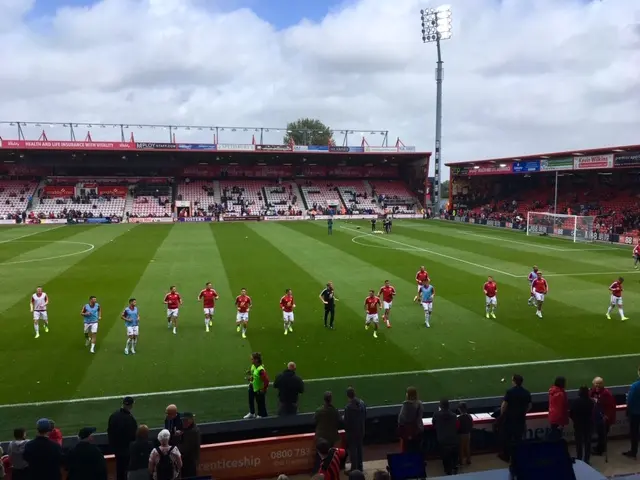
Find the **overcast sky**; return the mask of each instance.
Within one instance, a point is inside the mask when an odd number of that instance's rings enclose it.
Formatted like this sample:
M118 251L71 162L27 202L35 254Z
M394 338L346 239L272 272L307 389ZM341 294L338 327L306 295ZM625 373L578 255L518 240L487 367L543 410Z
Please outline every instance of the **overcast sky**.
M419 9L442 3L411 0L359 0L343 2L328 0L107 0L0 0L0 120L141 123L275 127L302 116L317 117L335 129L388 130L392 144L398 135L405 144L431 151L434 143L435 47L421 44ZM451 0L454 18L454 38L442 44L445 63L443 157L446 162L625 144L640 143L640 0ZM211 132L177 131L177 141L211 141ZM251 143L251 132L238 131L221 134L220 141ZM138 140L165 139L168 134L161 129L147 131L134 128ZM91 128L92 139L119 139L118 130ZM45 126L49 139L69 139L65 129ZM15 130L0 125L0 137L16 138ZM280 143L279 133L268 133L264 143ZM370 144L378 144L382 137L366 134ZM39 126L24 130L37 139ZM355 133L348 143L359 144L362 137Z

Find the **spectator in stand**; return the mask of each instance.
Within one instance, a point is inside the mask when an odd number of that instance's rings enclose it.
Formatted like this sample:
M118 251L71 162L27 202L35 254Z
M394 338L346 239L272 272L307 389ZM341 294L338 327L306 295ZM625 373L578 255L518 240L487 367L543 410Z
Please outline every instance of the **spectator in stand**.
M171 436L169 430L163 429L158 435L159 446L153 449L149 458L149 472L153 477L154 480L173 480L179 478L182 465L181 453L177 447L169 444Z
M63 462L63 455L62 448L56 443L49 440L48 436L50 429L50 421L44 418L39 420L36 425L37 434L35 438L27 442L24 449L23 458L29 465L29 474L31 479L36 480L61 480L61 469Z
M48 436L49 439L54 442L61 446L62 446L63 442L63 436L60 429L55 427L55 425L54 421L51 421L51 429Z
M201 438L200 432L195 422L195 417L191 412L186 412L182 415L183 419L182 433L180 437L180 450L182 457L182 461L183 465L181 474L183 479L194 478L197 476L200 456Z
M181 430L183 422L179 413L176 405L172 404L166 407L165 413L166 415L164 424L164 428L171 433L170 445L177 445L178 441L178 438L181 434Z
M107 429L109 445L114 454L116 462L116 472L117 480L126 480L129 463L129 454L130 444L136 439L137 423L131 412L135 400L131 397L124 397L121 408L110 416Z
M470 438L473 427L473 420L467 409L467 405L465 402L461 402L458 407L459 414L458 417L458 425L459 429L458 431L460 438L460 450L459 455L460 463L461 465L463 460L467 466L471 464L470 443Z
M555 379L554 384L549 390L548 395L550 432L549 433L549 439L554 440L560 440L563 436L563 429L569 422L569 404L567 394L565 389L566 385L566 381L565 377L559 376Z
M328 391L324 393L323 401L323 405L316 410L314 417L316 426L315 431L315 435L318 442L322 439L326 442L328 442L330 447L334 447L339 442L339 433L338 431L341 419L339 411L333 406L332 399L332 392Z
M526 430L526 414L531 409L532 401L530 392L522 386L524 380L521 375L515 374L512 378L512 387L507 390L502 402L500 409L500 413L502 417L502 430L503 450L499 457L503 460L508 462L511 460L514 451L520 443Z
M80 430L78 434L79 441L67 454L65 460L65 465L68 473L67 480L84 480L88 479L95 480L107 480L107 468L106 461L103 454L93 443L93 434L97 430L92 427L85 427Z
M402 451L406 453L413 453L422 452L422 442L424 429L423 416L423 407L422 403L418 398L418 393L415 387L409 387L406 391L406 398L402 405L398 420L398 428L402 446Z
M11 470L12 474L12 480L24 480L28 479L29 471L27 462L24 459L24 451L27 443L26 434L26 430L23 428L18 428L13 431L14 440L10 442L8 449L8 454L12 468Z
M594 403L590 397L589 387L583 386L579 388L578 398L571 404L570 415L573 424L575 441L576 445L576 458L589 464L591 453L591 444L594 422Z
M351 464L351 470L363 471L363 444L365 432L366 408L365 404L361 399L357 397L353 387L349 387L346 393L348 402L344 410L344 417L343 417L346 434L346 439L347 449Z
M616 416L616 403L614 398L610 391L604 385L604 381L600 376L593 379L593 386L590 392L590 396L594 403L594 424L597 436L597 443L592 453L595 455L601 455L606 451L607 445L607 438L611 425L615 424Z
M631 385L627 397L627 415L629 420L630 430L631 447L629 451L623 453L625 456L636 459L638 452L638 445L640 425L640 366L637 371L637 373L639 378ZM636 257L636 262L638 261L638 257Z
M149 428L145 425L140 425L137 430L135 441L131 443L129 453L129 463L127 480L149 480L149 459L154 446L149 440Z
M457 430L457 416L450 409L449 401L446 399L442 399L439 406L439 410L433 415L432 422L436 432L437 440L441 450L441 456L444 470L446 475L452 475L457 474L459 441Z
M289 362L286 370L277 376L275 381L274 386L278 391L279 404L278 415L281 416L297 414L299 395L304 392L304 381L296 374L296 364L293 362Z
M344 470L347 455L344 449L332 447L329 441L319 438L317 441L317 451L320 461L320 465L317 473L323 475L324 480L340 480L340 471Z

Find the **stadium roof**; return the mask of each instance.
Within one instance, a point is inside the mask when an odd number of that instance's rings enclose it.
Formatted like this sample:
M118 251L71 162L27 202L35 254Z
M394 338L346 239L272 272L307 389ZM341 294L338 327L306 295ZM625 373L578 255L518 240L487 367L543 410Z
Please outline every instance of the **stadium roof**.
M488 166L502 163L517 162L523 162L539 160L556 159L571 157L590 156L596 155L617 154L628 152L636 152L640 151L640 145L628 145L624 146L577 150L573 150L551 153L545 153L532 155L505 157L499 158L470 161L451 163L445 165L451 167L470 166Z

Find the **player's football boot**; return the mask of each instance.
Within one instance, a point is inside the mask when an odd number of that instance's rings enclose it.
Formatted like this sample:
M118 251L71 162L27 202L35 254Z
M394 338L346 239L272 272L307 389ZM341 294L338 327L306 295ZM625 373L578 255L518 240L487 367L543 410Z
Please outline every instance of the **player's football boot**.
M206 333L209 333L210 332L210 328L208 324L206 327Z
M290 325L289 324L288 331L292 333L293 331L293 327Z
M626 317L623 317L622 316L621 321L626 321L630 318Z
M126 347L124 350L124 353L125 355L129 355L129 351Z
M236 331L239 333L241 330L241 326L239 325L238 324Z
M374 338L378 338L377 331L374 331L373 336Z
M284 333L285 336L288 335L289 330L287 328L286 330L285 328Z
M45 333L48 333L49 331L49 329L47 325L45 323L44 329Z
M491 312L493 313L490 314L493 319L496 319L496 317L495 313Z
M242 338L245 339L247 338L246 334L244 331L242 334Z
M488 320L490 317L489 313L487 312L485 315Z
M610 320L611 320L611 316L608 312L606 315L606 318Z
M35 337L36 339L40 337L40 336L39 332L36 332Z
M365 324L365 330L368 330L369 329L369 325L367 324Z

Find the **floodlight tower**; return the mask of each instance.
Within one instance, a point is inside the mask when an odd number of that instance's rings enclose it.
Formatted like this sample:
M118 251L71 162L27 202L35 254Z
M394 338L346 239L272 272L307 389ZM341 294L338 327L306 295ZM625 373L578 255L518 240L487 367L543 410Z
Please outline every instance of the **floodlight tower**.
M435 170L433 190L433 199L436 209L439 209L442 162L441 155L442 103L443 65L441 51L441 40L447 40L451 38L452 34L452 18L451 7L447 4L434 9L427 9L421 10L422 39L423 43L435 43L437 50L436 85L436 109L435 132L435 148L434 152Z

